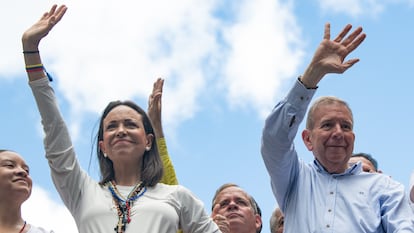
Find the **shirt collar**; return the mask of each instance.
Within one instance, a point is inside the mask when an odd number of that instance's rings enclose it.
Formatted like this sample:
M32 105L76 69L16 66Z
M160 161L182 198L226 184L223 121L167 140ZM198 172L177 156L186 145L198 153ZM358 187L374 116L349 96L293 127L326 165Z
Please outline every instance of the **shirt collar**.
M333 176L334 177L345 176L352 175L356 175L361 173L362 171L362 164L359 160L357 163L353 164L350 165L343 173L337 174L332 174L328 173L322 165L315 159L314 160L313 165L316 170L320 173L328 174Z

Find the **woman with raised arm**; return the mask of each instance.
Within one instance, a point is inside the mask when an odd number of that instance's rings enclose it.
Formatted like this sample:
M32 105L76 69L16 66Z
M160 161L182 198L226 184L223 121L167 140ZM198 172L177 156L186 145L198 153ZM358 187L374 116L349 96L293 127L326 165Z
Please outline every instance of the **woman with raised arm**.
M97 153L102 179L98 182L92 179L80 166L75 154L68 130L59 110L54 92L50 84L40 58L38 48L39 43L62 18L68 7L54 5L51 10L43 15L40 20L27 30L22 37L23 49L29 81L40 113L45 134L44 144L51 171L53 181L63 201L75 219L78 229L80 233L165 233L175 232L179 229L191 233L199 233L220 232L217 226L205 211L203 203L184 187L179 185L166 185L159 182L163 174L163 166L154 137L154 131L149 118L144 110L131 101L111 101L104 110L100 120L96 145Z

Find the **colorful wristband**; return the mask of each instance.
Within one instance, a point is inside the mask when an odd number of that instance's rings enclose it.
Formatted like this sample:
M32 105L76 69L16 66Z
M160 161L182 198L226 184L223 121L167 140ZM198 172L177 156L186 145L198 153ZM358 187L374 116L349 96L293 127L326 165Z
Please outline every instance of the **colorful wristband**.
M53 80L52 76L47 72L43 65L44 64L35 64L33 65L26 65L26 72L30 73L31 72L39 72L44 71L46 74L50 82L54 81Z

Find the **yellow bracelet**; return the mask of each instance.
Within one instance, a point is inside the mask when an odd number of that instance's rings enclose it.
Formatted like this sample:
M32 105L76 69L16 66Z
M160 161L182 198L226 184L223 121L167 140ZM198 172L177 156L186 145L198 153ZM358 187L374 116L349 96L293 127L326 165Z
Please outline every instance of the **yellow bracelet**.
M41 64L27 65L26 64L26 69L34 68L43 67L43 64L39 63Z

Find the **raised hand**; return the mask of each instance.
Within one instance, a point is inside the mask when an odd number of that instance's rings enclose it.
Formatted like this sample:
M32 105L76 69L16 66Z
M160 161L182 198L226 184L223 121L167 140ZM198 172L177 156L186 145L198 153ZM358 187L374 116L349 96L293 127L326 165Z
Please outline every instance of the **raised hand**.
M154 83L152 92L149 97L148 102L148 114L154 129L156 138L164 137L162 127L161 117L162 103L162 96L164 80L160 78L158 78Z
M65 5L58 6L53 4L49 12L44 13L40 20L33 25L25 31L22 37L23 49L26 50L37 50L41 39L46 36L55 25L61 20L67 9Z
M356 58L345 61L346 57L362 43L366 37L366 33L362 33L363 29L359 27L346 37L346 36L351 29L353 25L347 24L334 40L330 40L330 25L328 22L325 26L324 38L317 49L310 64L304 74L302 78L304 85L310 87L315 87L319 81L323 78L323 76L329 73L343 73L360 60Z

